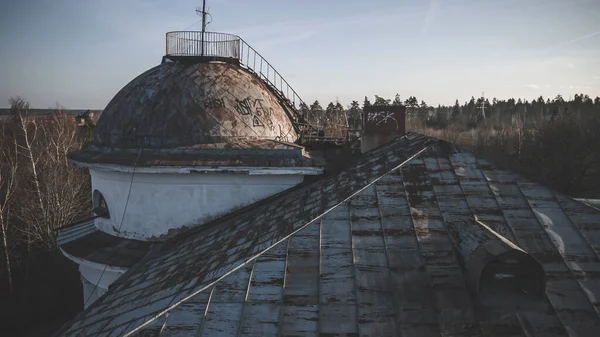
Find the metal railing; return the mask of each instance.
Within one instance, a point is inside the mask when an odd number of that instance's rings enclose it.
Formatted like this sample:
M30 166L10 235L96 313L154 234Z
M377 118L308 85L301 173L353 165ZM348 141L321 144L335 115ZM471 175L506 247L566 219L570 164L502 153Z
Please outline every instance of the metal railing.
M312 132L318 129L323 129L319 122L322 118L313 114L297 93L282 76L266 59L239 36L225 33L192 31L175 31L166 33L166 56L199 56L237 59L244 68L255 74L267 84L291 110L293 120L298 127L298 131L302 136L305 132ZM347 120L345 125L339 125L347 130Z
M166 55L171 56L198 56L219 57L240 59L240 44L241 40L239 36L225 33L190 31L175 31L166 33Z
M303 102L298 94L272 65L253 48L240 37L236 35L224 33L192 31L175 31L166 33L166 56L202 56L228 58L233 58L239 60L242 66L253 72L266 82L271 88L276 90L279 95L294 109L298 109Z

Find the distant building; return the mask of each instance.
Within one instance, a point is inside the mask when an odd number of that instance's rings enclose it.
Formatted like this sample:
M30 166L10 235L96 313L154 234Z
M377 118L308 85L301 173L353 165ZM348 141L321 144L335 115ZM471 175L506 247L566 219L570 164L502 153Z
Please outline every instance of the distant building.
M65 109L61 109L60 111L66 114L69 119L73 122L79 125L83 125L84 117L88 116L94 124L95 124L102 113L102 110L97 110ZM36 109L34 108L29 110L30 117L36 119L43 118L47 118L53 115L57 110L55 109ZM4 120L10 116L11 110L10 108L0 108L0 121Z
M97 111L97 112L89 110L85 110L87 111L79 112L75 117L75 122L80 126L84 126L88 121L94 125L97 124L98 119L101 115L102 111Z

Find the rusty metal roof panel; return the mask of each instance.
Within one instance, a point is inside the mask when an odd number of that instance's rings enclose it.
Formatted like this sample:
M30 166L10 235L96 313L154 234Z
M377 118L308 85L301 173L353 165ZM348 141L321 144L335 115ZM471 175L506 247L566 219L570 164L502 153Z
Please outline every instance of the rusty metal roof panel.
M137 265L104 296L65 328L64 335L92 334L99 335L153 332L161 336L195 335L204 336L230 335L267 336L295 335L480 336L593 336L600 330L598 272L600 268L596 249L600 212L506 171L498 170L467 152L448 148L413 134L368 154L364 161L335 176L328 177L243 213L216 223L214 227L169 240L158 250ZM505 274L526 260L532 262L531 269L542 268L544 276L520 270L533 280L545 282L545 291L537 295L529 283L514 288L502 280L519 274Z

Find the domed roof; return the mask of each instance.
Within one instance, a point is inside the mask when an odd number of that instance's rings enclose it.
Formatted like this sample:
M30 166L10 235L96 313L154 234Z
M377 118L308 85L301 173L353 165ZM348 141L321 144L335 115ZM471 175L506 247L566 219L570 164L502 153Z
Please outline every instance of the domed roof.
M218 143L233 143L245 140L271 139L287 142L295 142L298 136L286 111L282 105L261 79L238 65L219 62L165 62L147 71L136 78L119 91L106 107L95 128L93 146L107 149L124 148L146 148L161 149Z

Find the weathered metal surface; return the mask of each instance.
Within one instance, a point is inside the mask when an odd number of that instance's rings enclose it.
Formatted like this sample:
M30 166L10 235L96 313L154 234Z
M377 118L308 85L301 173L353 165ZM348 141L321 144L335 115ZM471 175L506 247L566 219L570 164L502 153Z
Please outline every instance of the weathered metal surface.
M558 202L553 191L547 188L531 183L517 183L523 194L527 197L529 204L538 220L548 234L552 242L585 292L596 313L600 313L600 262L595 252L587 241L587 231L580 231L573 224Z
M98 230L95 226L94 221L95 217L90 217L78 223L60 228L56 232L56 240L58 245L61 246L69 242L74 241L87 235L95 232Z
M597 293L595 248L600 212L506 172L498 170L466 153L439 146L409 133L408 137L376 150L355 166L241 213L217 222L211 227L170 240L122 277L106 295L64 328L63 335L125 335L129 332L142 336L144 331L162 336L200 335L265 336L301 335L394 336L595 336L600 328L600 317L594 308ZM505 250L483 249L483 257L491 257L490 268L484 268L483 277L489 277L479 293L469 286L470 261L489 241L531 255L540 262L547 276L545 298L507 289L493 262ZM411 154L421 154L406 163Z
M60 230L57 234L57 243L63 251L74 257L83 259L92 262L118 267L129 267L133 265L146 255L153 245L151 242L125 239L110 235L101 231L96 228L93 220L86 222Z
M69 153L68 158L77 165L88 166L95 164L103 164L125 166L150 167L258 167L285 168L318 168L324 165L310 158L305 152L303 148L297 145L270 140L254 140L252 141L241 141L234 143L216 143L166 149L117 149L92 145L81 151Z
M304 126L311 128L308 124L314 115L311 111L299 111L299 108L306 105L296 92L277 70L258 52L239 36L225 33L192 31L176 31L166 33L166 54L163 61L167 59L178 62L193 63L217 61L244 67L263 81L266 86L274 93L286 110L290 118L294 121L295 131L299 134Z
M597 209L600 209L600 199L581 199L578 198L574 199L584 204L588 205Z
M212 143L228 143L252 139L272 139L293 142L298 138L291 121L277 99L260 78L238 66L222 63L192 63L166 62L143 73L121 89L105 108L94 133L94 145L121 148L167 148Z
M566 330L575 335L582 336L590 335L592 329L598 329L600 323L596 314L585 293L578 283L576 277L569 269L565 261L552 243L542 224L539 223L526 197L517 184L525 180L521 177L506 171L495 169L487 161L479 160L478 163L492 190L509 226L514 234L518 245L539 260L546 273L546 296L556 314L548 313L538 318L537 323L534 327L538 334L563 336L567 335ZM555 323L558 318L560 325ZM577 202L571 199L571 203Z
M229 273L244 266L260 253L304 227L385 174L398 167L436 141L421 135L411 134L400 138L387 146L374 151L361 162L336 175L327 177L274 199L270 202L260 203L239 216L229 217L201 231L192 231L183 236L169 240L157 251L121 279L116 281L110 291L66 328L63 334L105 334L124 325L133 323L121 321L123 316L159 316L189 297L207 289ZM309 317L311 312L319 313L309 309L300 311ZM111 323L113 317L119 317L117 325ZM139 296L145 299L140 303Z
M485 275L486 271L494 270L495 275L502 275L507 286L539 295L543 294L545 286L544 272L541 266L534 258L510 241L513 237L504 223L502 213L483 175L476 167L476 158L467 153L455 153L449 155L449 161L445 158L426 158L425 162L429 175L437 182L433 183L438 200L443 196L443 200L439 202L446 227L457 248L462 264L467 270L467 280L474 292L479 293L482 282L489 283Z
M407 109L403 106L375 106L373 105L364 107L363 119L364 133L371 134L397 133L402 134L405 130L405 111Z
M455 252L455 248L444 223L445 219L441 213L443 202L447 202L444 196L434 190L432 180L427 171L423 157L410 162L402 168L402 176L406 193L411 211L412 220L415 227L422 259L427 273L429 286L434 295L437 318L441 334L446 335L456 334L461 335L476 336L481 334L475 318L473 300L466 286L466 281L460 266L460 261Z

